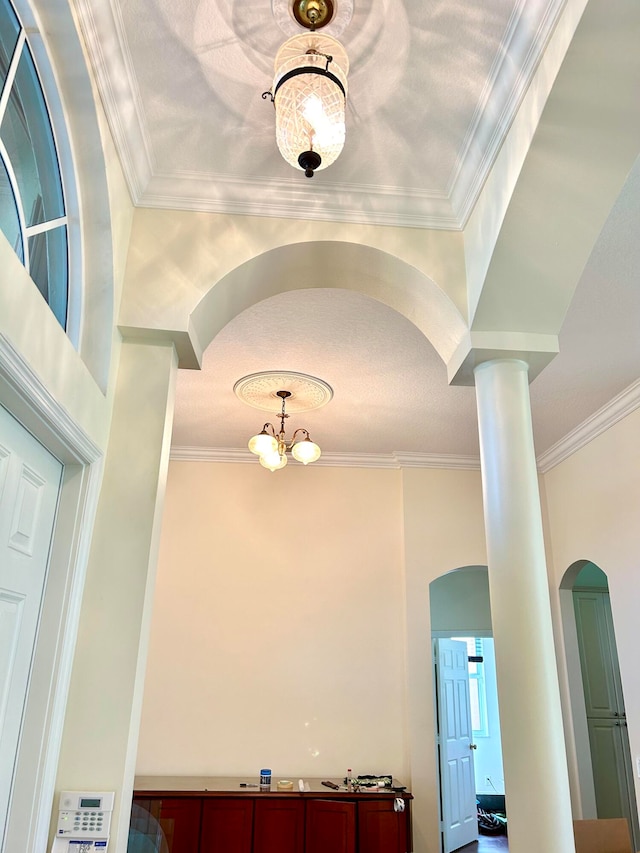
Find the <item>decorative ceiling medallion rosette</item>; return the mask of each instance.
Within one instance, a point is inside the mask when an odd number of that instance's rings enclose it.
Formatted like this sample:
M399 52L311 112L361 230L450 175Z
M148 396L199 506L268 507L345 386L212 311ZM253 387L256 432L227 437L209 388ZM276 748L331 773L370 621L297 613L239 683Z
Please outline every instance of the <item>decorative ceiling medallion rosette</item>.
M328 403L333 398L333 389L324 381L315 377L301 373L286 371L266 371L248 375L237 381L234 386L234 391L238 398L252 407L269 412L281 412L282 398L276 395L278 391L288 391L291 395L286 401L288 413L303 412L320 408Z

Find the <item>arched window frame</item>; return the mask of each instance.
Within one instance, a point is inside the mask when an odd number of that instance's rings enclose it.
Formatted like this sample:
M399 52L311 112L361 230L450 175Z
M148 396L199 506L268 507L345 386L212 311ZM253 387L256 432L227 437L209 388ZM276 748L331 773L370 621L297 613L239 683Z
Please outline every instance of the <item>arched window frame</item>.
M29 251L29 239L39 234L53 231L58 228L66 228L66 308L63 326L75 348L79 348L82 311L82 250L81 246L78 203L74 165L64 109L60 97L54 70L36 14L28 0L3 0L12 8L20 28L14 49L10 59L6 80L0 81L0 124L4 117L11 94L19 62L25 50L29 52L45 106L46 116L51 131L65 215L28 226L16 176L4 144L0 140L0 155L6 168L17 209L22 241L25 268L30 272Z

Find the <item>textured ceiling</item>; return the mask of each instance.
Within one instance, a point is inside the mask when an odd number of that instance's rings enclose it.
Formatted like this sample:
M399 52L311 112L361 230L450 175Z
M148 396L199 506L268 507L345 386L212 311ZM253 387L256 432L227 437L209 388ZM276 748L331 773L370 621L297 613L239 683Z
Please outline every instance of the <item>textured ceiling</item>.
M346 146L335 165L308 180L285 163L275 145L273 107L260 96L271 86L274 54L290 32L276 13L287 0L81 0L78 13L106 113L134 202L142 206L428 227L463 227L518 107L563 4L560 0L493 0L480 4L462 0L355 0L352 15L340 37L350 59ZM173 445L201 448L242 448L264 419L232 394L235 381L247 373L271 369L292 370L319 376L333 386L335 397L324 409L290 419L291 427L306 426L326 452L385 454L396 452L476 456L478 448L474 390L447 386L445 369L430 343L406 318L372 299L349 291L327 290L287 292L250 308L226 326L206 351L203 371L179 371ZM584 271L560 335L561 352L531 385L536 452L545 453L638 379L640 363L640 239L640 166L636 164Z

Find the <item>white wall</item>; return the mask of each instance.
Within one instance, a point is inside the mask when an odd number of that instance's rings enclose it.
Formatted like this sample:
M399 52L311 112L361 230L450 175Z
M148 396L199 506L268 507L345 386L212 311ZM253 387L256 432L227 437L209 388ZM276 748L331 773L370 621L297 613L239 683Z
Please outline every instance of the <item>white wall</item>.
M257 466L172 461L170 468L137 767L137 774L254 774L266 763L279 775L339 775L350 765L358 772L393 772L410 784L414 795L414 849L420 853L437 853L438 786L435 757L429 582L455 568L486 564L480 472L408 469L402 471L290 467L272 475ZM639 593L637 516L640 505L640 481L629 462L635 451L640 413L633 414L544 476L552 599L556 616L559 612L557 592L564 569L579 559L591 559L608 572L634 756L638 752L640 685L635 666L634 606ZM562 628L556 618L557 640L562 655ZM294 521L303 521L303 533L296 532Z
M431 647L430 582L457 567L486 564L480 471L405 469L403 473L403 494L405 566L407 613L407 688L408 704L407 729L411 763L411 786L415 797L413 815L414 850L418 853L439 853L439 789L436 759L434 696Z
M279 776L339 776L350 766L357 772L392 772L413 788L414 848L419 853L439 851L429 603L429 581L454 568L486 562L479 471L357 469L290 466L271 475L258 465L174 462L170 465L137 764L137 774L216 775L256 774L266 764Z
M559 656L563 657L565 636L570 646L569 625L562 625L559 588L565 571L578 560L591 560L606 573L608 579L630 737L632 757L640 756L640 681L637 664L637 604L640 599L640 538L638 520L640 516L640 472L638 466L638 435L640 431L640 410L636 410L544 476L548 522L547 537L551 554L550 579L556 622L556 636ZM563 685L567 717L569 716L571 671L565 677ZM574 689L574 702L582 701Z
M169 475L137 765L138 774L256 775L263 766L271 767L276 778L341 776L349 766L357 773L392 773L406 781L409 769L405 756L404 621L402 551L401 476L399 471L303 467L295 464L272 474L258 465L171 462Z

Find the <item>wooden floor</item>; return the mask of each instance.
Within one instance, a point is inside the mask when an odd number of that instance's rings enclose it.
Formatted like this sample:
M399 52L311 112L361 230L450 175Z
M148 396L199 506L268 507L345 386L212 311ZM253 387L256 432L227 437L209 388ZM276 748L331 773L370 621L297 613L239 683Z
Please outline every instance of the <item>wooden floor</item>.
M497 853L497 851L508 851L508 840L506 836L491 836L479 835L478 841L460 848L456 853Z

